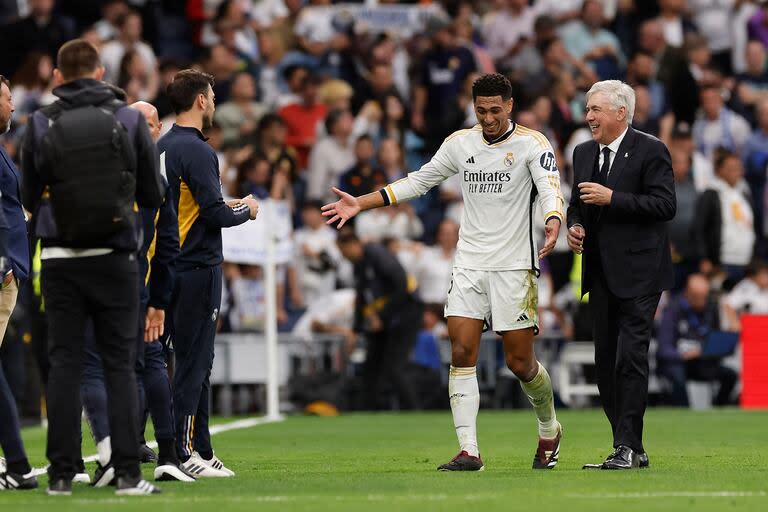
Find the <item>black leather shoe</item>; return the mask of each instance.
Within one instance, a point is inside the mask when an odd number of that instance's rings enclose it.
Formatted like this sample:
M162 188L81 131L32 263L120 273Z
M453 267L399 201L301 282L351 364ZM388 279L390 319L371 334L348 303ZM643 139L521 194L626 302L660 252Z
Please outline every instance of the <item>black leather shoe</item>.
M649 467L649 460L648 456L646 452L644 452L637 454L638 456L638 462L639 468L645 468Z
M616 449L604 462L601 469L634 469L639 467L639 458L638 454L628 447L624 445L620 445Z

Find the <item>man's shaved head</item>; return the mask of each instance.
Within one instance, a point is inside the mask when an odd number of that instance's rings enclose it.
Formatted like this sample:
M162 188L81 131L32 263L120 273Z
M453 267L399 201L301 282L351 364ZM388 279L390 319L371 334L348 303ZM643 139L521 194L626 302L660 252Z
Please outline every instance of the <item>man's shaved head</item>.
M137 110L142 113L147 122L151 136L156 143L158 139L162 128L162 124L159 119L158 111L151 103L140 101L130 105L130 108Z

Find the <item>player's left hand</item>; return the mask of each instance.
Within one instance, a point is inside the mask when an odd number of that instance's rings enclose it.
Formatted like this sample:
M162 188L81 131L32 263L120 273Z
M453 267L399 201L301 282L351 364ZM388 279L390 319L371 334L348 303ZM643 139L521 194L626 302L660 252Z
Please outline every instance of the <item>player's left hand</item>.
M145 319L145 330L144 339L145 343L151 343L159 339L164 333L165 311L161 309L157 309L152 306L148 307Z
M545 225L545 244L539 252L539 259L543 258L549 254L554 248L557 240L560 227L560 220L556 218L551 218Z
M580 193L580 197L581 201L587 204L604 206L606 205L610 205L613 191L606 187L597 183L589 182L583 182L578 185Z

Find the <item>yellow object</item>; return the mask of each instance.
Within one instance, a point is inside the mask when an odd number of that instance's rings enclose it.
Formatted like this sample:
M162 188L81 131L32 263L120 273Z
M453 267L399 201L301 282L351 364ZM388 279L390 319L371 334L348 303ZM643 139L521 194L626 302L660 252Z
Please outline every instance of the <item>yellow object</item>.
M339 416L339 411L337 407L330 403L325 401L320 400L312 402L306 406L304 410L306 414L311 415L331 417L335 416Z

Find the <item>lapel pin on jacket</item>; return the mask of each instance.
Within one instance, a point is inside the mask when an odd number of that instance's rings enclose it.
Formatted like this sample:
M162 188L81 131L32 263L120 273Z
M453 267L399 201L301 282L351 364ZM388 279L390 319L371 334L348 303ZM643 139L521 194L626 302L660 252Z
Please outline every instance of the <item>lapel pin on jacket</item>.
M627 158L628 156L628 152L625 152L625 153L624 157Z

